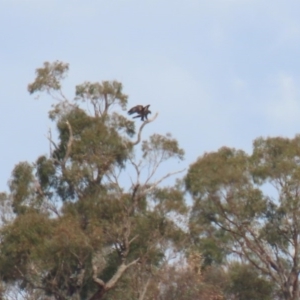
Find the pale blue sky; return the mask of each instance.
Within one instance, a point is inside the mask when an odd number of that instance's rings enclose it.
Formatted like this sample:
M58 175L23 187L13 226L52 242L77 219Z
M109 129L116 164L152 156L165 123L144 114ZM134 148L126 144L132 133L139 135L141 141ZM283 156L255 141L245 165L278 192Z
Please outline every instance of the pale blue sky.
M151 104L152 111L160 113L158 119L146 127L145 134L172 132L186 152L186 159L181 166L187 166L206 151L216 150L225 145L251 151L252 141L259 136L285 136L292 137L300 131L300 2L296 0L180 0L8 0L0 0L0 75L1 87L0 96L1 120L0 135L2 139L1 150L0 190L7 189L7 182L14 165L23 160L34 161L38 155L48 153L47 131L52 122L46 116L52 102L45 96L36 101L27 91L27 84L34 79L34 71L46 61L59 60L70 63L70 72L65 84L65 92L71 99L74 94L74 86L85 81L120 80L124 86L124 92L129 95L129 106L140 104Z

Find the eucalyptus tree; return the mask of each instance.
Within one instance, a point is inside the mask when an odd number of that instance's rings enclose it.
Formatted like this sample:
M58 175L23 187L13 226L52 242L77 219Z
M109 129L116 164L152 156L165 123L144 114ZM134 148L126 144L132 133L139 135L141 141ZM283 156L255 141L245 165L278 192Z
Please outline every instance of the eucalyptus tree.
M157 116L143 122L137 131L134 122L116 111L126 110L128 97L123 91L122 83L116 81L86 82L76 86L74 99L69 99L63 91L62 83L69 70L69 64L57 61L52 63L47 62L36 70L36 79L27 87L30 94L44 93L55 101L49 113L50 119L55 122L57 130L57 139L49 130L48 137L51 153L37 157L36 162L20 162L15 166L9 183L10 193L1 195L2 202L13 211L14 217L5 219L1 230L0 261L0 274L4 282L29 292L39 290L44 298L48 296L55 299L101 299L116 286L122 287L122 293L132 293L131 299L144 299L147 291L148 280L153 275L152 268L158 269L163 261L167 250L176 249L178 242L185 234L175 220L176 215L185 214L186 210L182 193L177 187L161 187L161 181L181 171L170 171L161 178L157 178L156 172L165 161L170 159L183 160L184 152L170 134L162 135L155 133L146 140L142 140L143 128L155 120ZM143 289L133 291L128 280L130 272L135 272Z
M248 155L242 151L224 147L215 152L207 153L202 156L191 166L185 179L186 187L192 196L194 201L190 221L190 230L196 244L207 240L214 241L216 246L222 249L225 253L251 264L264 276L277 286L278 297L291 300L299 299L299 277L300 265L299 261L300 207L300 135L292 139L284 138L259 138L254 141L252 154Z

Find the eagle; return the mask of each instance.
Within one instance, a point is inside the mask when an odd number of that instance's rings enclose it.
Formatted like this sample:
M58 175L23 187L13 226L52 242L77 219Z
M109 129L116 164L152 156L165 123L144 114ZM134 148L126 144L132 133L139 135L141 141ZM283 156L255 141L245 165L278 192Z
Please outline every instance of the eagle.
M151 110L150 112L149 107L151 105L141 106L143 105L139 105L132 107L128 112L129 115L136 113L138 114L132 118L141 118L141 121L144 121L144 119L148 120L148 114L151 114Z

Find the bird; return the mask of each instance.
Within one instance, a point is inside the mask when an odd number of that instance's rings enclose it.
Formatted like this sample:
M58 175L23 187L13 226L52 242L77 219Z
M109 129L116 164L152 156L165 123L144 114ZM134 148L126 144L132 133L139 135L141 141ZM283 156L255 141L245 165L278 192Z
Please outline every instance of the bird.
M149 107L151 105L141 106L143 105L139 105L132 107L128 112L129 115L136 113L138 114L132 118L141 118L141 121L144 121L144 119L148 120L148 114L151 114L151 110L150 112Z

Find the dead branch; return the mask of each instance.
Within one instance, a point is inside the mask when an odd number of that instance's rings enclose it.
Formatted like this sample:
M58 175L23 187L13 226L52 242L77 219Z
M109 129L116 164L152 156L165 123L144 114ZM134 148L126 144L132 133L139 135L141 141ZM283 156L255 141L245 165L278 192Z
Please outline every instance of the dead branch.
M64 167L66 163L66 162L68 159L70 155L71 151L72 144L74 139L73 136L73 131L71 126L69 122L67 121L66 120L67 127L68 125L69 135L69 139L67 145L67 150L64 158L62 163L63 165Z
M53 145L56 151L57 149L58 151L58 146L56 145L52 139L52 133L50 128L49 127L49 132L47 138L48 139L50 143L49 148L50 146L50 155L52 156L53 153L51 145Z
M150 188L144 190L143 192L146 193L152 190L164 180L171 176L173 176L173 175L181 173L185 171L185 169L182 170L173 172L171 172L169 173L164 176L163 177L152 184L151 183L151 187L148 187Z
M132 142L132 146L134 146L138 144L139 142L140 144L141 138L141 133L145 125L146 125L152 122L157 118L158 114L159 113L156 113L153 118L147 120L140 126L137 139L135 142Z

